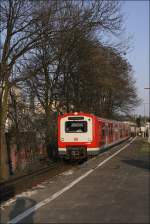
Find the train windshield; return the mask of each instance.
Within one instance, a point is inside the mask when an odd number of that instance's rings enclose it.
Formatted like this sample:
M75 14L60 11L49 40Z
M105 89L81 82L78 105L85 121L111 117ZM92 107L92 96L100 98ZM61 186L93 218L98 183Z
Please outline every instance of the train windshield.
M65 124L65 132L68 133L82 133L87 132L87 121L67 121Z

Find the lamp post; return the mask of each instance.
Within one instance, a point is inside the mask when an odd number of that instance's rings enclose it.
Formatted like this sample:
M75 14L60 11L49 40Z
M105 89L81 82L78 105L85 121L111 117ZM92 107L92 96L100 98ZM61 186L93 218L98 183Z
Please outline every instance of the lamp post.
M150 116L149 117L149 121L148 134L148 141L150 144ZM143 88L149 90L149 97L150 95L150 87L147 87ZM149 115L150 115L150 111L149 110Z
M149 104L147 103L143 103L144 107L144 123L146 126L146 110L145 105Z

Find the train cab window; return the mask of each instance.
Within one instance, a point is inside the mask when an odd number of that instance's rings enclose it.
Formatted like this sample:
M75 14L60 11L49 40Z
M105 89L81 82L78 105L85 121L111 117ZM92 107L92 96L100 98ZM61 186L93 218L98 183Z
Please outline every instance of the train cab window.
M82 133L87 132L87 121L67 121L65 124L65 132L68 133Z

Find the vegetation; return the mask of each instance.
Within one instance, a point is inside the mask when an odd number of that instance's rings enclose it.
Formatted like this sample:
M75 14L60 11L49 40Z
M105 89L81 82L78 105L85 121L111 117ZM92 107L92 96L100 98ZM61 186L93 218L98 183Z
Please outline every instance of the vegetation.
M1 2L1 29L2 35L1 56L0 69L1 67L0 88L0 140L1 178L8 178L7 152L5 141L5 126L8 116L12 123L11 126L15 129L17 146L19 142L18 136L23 126L25 131L32 130L44 133L44 139L46 146L53 139L52 135L56 122L56 114L60 112L79 111L89 112L104 117L112 118L119 113L129 113L132 108L139 102L136 92L132 68L125 56L125 52L128 48L122 48L120 44L104 41L108 34L118 36L123 32L123 23L121 11L121 2L117 1L78 1L72 0L68 1L64 0L47 1L11 0L5 0ZM35 109L37 105L41 108L41 114L37 114ZM20 90L19 94L14 93L15 88Z

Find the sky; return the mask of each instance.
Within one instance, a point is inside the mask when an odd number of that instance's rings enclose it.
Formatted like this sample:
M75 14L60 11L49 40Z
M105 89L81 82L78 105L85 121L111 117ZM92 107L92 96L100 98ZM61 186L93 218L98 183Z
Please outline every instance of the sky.
M149 43L149 1L142 1L144 0L136 1L131 0L127 1L124 1L123 7L122 8L125 15L125 25L127 34L131 35L133 36L132 43L133 47L131 51L128 52L126 56L131 65L133 66L134 76L136 80L136 84L138 95L143 101L140 106L136 108L133 112L133 114L136 114L149 115L149 90L144 89L145 87L149 87L149 50L150 52Z

